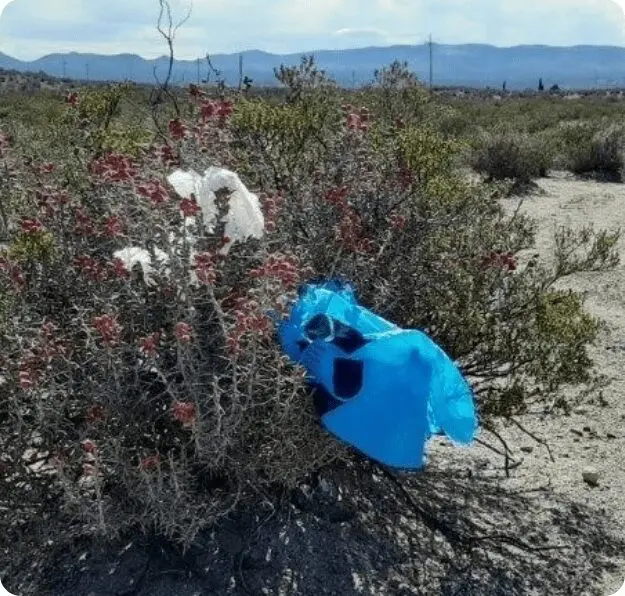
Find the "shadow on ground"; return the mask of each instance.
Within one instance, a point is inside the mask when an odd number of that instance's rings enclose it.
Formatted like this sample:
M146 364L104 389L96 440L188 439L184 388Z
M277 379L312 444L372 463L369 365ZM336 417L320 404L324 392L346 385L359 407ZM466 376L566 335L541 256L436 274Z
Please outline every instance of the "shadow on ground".
M63 552L36 555L46 562L37 572L12 568L4 581L5 587L19 595L81 596L250 595L333 595L380 594L507 595L603 595L596 589L603 571L613 569L612 560L624 546L610 532L610 518L574 503L560 501L546 487L513 492L499 488L493 479L481 479L460 470L429 470L417 477L401 479L365 462L325 476L313 486L304 485L278 508L260 507L253 513L239 513L203 535L185 555L175 547L160 540L134 537L110 546L82 540Z

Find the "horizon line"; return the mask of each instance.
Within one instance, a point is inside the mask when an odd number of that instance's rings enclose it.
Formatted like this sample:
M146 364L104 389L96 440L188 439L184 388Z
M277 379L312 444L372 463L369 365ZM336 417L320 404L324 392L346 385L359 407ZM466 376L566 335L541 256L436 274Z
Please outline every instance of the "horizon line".
M250 53L261 53L271 56L282 57L299 55L304 56L318 53L339 52L350 52L366 50L384 50L396 48L407 48L428 47L429 41L410 44L369 45L338 49L328 48L322 48L281 53L272 52L256 48L252 48L238 51L210 53L206 52L204 56L192 58L175 58L176 61L186 61L191 62L205 59L206 54L212 57L225 56L235 56ZM433 40L432 46L463 47L482 46L500 50L507 50L527 48L538 48L564 50L581 48L614 49L625 50L625 46L606 44L586 44L563 45L539 44L519 44L502 46L484 42L471 42L455 43L437 42ZM124 56L136 57L146 61L159 60L164 58L170 59L166 53L155 57L147 57L138 53L132 52L103 53L84 51L69 50L63 51L50 52L30 60L18 58L0 50L0 54L14 61L25 63L32 63L52 56L65 55L114 57Z

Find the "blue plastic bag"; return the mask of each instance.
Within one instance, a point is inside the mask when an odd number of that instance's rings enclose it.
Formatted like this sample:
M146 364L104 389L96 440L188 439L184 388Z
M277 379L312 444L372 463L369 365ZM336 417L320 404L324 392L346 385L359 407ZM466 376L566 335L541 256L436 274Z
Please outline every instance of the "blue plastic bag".
M425 441L433 434L444 434L456 443L470 445L476 434L478 426L472 390L455 364L436 343L421 331L401 329L358 304L352 288L337 281L303 286L288 318L280 323L278 333L283 350L294 361L303 365L307 372L310 384L315 388L315 403L324 427L338 438L354 447L372 459L396 468L418 469L424 466Z

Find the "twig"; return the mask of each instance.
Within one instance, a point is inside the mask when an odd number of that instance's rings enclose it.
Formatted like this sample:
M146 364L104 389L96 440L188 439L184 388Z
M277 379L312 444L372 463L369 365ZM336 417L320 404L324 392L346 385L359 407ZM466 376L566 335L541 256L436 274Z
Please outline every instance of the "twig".
M383 465L376 465L383 475L397 487L405 499L430 530L440 533L446 538L451 545L456 544L467 544L467 539L459 532L436 518L431 514L423 509L415 500L395 474Z
M165 79L161 82L156 73L156 65L154 68L153 74L158 88L153 91L150 98L150 102L152 107L152 119L159 134L162 138L166 140L166 136L158 120L156 113L156 107L163 102L163 95L166 95L171 101L177 117L180 117L180 109L175 95L169 88L175 60L174 51L174 46L175 36L180 27L190 18L192 10L192 3L185 16L174 26L171 8L169 0L159 0L160 9L157 24L157 30L166 41L168 48L168 67ZM163 21L166 14L167 20L167 24L165 29Z
M510 470L513 469L510 464L510 457L512 452L507 443L503 438L495 429L488 425L484 425L484 428L498 439L502 445L504 449L504 467L506 475L509 479L510 474Z
M545 440L538 437L533 433L525 428L522 424L512 417L506 418L524 433L530 437L538 443L544 446L547 450L549 455L552 462L556 462L549 444Z

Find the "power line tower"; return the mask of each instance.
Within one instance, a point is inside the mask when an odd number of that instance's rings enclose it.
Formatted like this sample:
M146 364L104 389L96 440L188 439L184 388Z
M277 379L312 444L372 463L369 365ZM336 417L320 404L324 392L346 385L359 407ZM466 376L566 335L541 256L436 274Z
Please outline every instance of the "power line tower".
M197 78L197 85L199 86L201 81L200 78L200 60L198 57L196 60Z
M62 63L62 78L65 79L66 77L66 64L67 66L66 60L67 59L63 58Z

